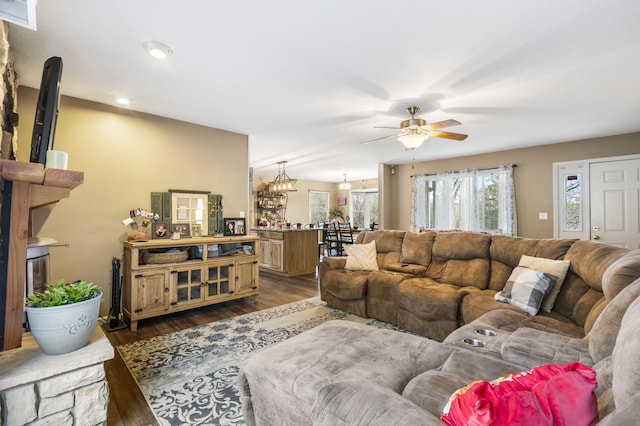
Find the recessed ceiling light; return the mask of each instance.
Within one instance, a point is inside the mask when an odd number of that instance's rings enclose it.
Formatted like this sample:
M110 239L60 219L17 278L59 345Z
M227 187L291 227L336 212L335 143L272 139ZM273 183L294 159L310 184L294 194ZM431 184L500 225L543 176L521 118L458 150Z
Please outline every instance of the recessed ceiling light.
M170 47L163 43L155 41L150 41L143 44L143 45L149 54L153 57L159 59L163 59L172 55L172 51Z
M128 98L124 97L117 97L115 102L121 105L128 105L130 101Z

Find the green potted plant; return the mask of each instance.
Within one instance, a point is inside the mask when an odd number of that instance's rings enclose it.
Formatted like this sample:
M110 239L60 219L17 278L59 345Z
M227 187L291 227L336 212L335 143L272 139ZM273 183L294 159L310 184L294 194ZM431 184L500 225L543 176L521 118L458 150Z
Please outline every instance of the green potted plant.
M332 208L334 209L329 210L329 220L332 221L333 221L339 218L339 219L344 220L344 216L342 211L340 208L336 207Z
M44 291L29 295L25 300L28 323L33 336L40 347L46 354L55 355L71 352L81 348L87 344L96 326L102 292L92 283L81 281L67 283L62 279L53 284L47 284Z

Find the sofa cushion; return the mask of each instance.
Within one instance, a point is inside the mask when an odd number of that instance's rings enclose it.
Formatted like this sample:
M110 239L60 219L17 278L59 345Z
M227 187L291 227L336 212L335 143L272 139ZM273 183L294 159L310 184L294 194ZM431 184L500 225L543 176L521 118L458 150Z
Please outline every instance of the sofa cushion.
M368 316L374 318L394 324L397 324L397 287L401 281L410 277L406 274L383 271L374 271L369 276L367 287L366 308Z
M630 403L632 397L640 391L640 358L638 355L640 352L640 340L638 337L638 330L640 330L640 298L636 298L626 311L623 317L620 329L612 355L613 374L612 387L615 403L617 409L621 408Z
M403 281L398 285L398 307L416 314L423 319L432 320L456 320L458 315L458 306L464 294L459 287L445 284L435 283L431 280L423 278L416 278Z
M347 255L347 259L344 267L346 270L363 271L375 271L379 270L376 257L377 256L375 240L370 243L364 244L352 244L344 246Z
M598 419L596 402L592 392L596 385L595 371L577 362L564 365L548 365L536 367L528 371L511 375L491 382L483 381L474 382L454 394L444 410L441 420L448 425L472 424L477 425L503 424L527 426L561 424L575 424L586 425L595 424Z
M339 299L347 300L362 299L365 297L368 278L370 272L366 271L351 271L342 269L340 270L331 270L326 273L327 280L326 278L325 290Z
M491 240L491 235L468 232L439 232L434 240L432 251L432 260L427 272L427 276L441 283L453 284L459 286L472 286L482 289L487 288L490 274L490 266L489 247Z
M404 398L390 389L377 385L371 381L352 380L332 383L322 387L319 391L312 410L312 420L314 426L351 426L355 425L378 426L400 425L423 426L442 426L438 415L433 415L419 408L409 400ZM308 420L305 424L311 424Z
M513 268L517 266L520 260L522 255L558 260L563 258L575 240L569 239L534 239L519 237L500 235L492 235L490 250L491 262L491 274L489 288L496 290L501 290L504 286Z
M465 384L479 380L490 380L520 371L522 367L501 359L487 356L473 352L457 350L450 355L442 366L440 370L445 373L453 374L462 378L466 381Z
M517 306L525 312L531 315L536 315L544 297L551 289L557 279L552 275L532 269L521 267L519 266L514 269L503 290L494 296L495 300Z
M583 334L588 332L587 324L592 324L589 320L595 308L601 307L602 300L604 296L602 292L589 286L580 276L571 271L573 263L572 263L551 313L559 314L569 319L574 323L583 328Z
M410 232L406 233L403 240L400 261L401 263L414 264L418 264L423 266L427 266L431 263L432 247L436 234L434 231L429 230L420 233Z
M484 290L484 291L470 293L464 297L461 306L461 317L465 324L482 320L488 327L496 327L509 331L514 331L519 327L528 327L553 333L558 333L573 337L583 338L585 335L584 329L563 316L556 313L540 313L535 316L526 315L523 311L516 307L493 300L493 296L489 297L487 293L491 290ZM482 313L483 314L473 318L472 322L467 320L473 316L471 315Z
M364 244L375 241L377 250L380 253L396 252L401 253L403 241L405 235L405 231L389 230L379 230L377 231L373 231L363 232L364 236L362 240Z
M629 251L629 250L611 245L589 241L579 240L574 243L567 252L565 259L571 262L570 272L577 275L590 287L601 292L603 291L602 284L602 279L605 272L609 266Z
M630 251L610 265L603 274L602 278L603 292L606 298L610 301L624 288L640 276L640 249L636 249Z
M410 380L422 372L440 366L452 351L448 348L424 338L392 330L383 329L350 321L333 320L324 323L312 329L255 353L243 363L239 377L240 389L244 397L250 397L254 415L262 424L285 425L298 425L309 424L312 414L312 408L319 390L325 385L339 381L358 380L370 381L400 394Z
M624 289L610 302L606 306L596 320L593 326L587 335L591 357L597 362L611 355L619 332L623 316L630 305L634 300L640 296L640 277Z
M398 325L406 330L441 341L450 333L459 326L458 319L459 305L465 293L463 289L454 285L437 283L428 278L413 278L401 282L398 286Z
M510 310L522 314L522 310L514 306L500 302L495 300L494 297L497 292L495 290L485 289L487 290L468 291L461 303L460 310L460 316L463 324L467 324L481 317L487 313L496 310Z
M453 374L436 370L429 370L417 376L410 381L402 393L402 396L406 398L423 409L434 415L439 417L447 403L451 394L463 386L469 383L467 379Z
M530 368L538 365L549 364L564 364L573 361L578 361L589 366L595 364L589 353L589 345L586 339L571 337L555 333L550 333L522 326L504 340L501 347L501 354L503 359Z
M522 266L553 275L556 277L556 281L553 287L543 300L541 307L542 310L546 312L551 312L556 299L569 268L571 262L564 260L557 260L523 255L521 258L518 266Z

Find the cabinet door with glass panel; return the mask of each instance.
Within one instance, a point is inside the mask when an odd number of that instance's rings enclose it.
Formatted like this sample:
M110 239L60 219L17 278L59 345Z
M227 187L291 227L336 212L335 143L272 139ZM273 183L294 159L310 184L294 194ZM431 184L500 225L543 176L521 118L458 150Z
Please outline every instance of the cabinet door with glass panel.
M171 271L172 288L174 292L174 296L170 306L192 304L199 304L203 299L203 268L198 264L193 266L177 267Z
M205 285L204 283L205 292L204 296L206 300L218 298L223 298L232 294L234 294L234 287L230 277L233 276L234 263L227 260L207 263L204 267L205 277Z

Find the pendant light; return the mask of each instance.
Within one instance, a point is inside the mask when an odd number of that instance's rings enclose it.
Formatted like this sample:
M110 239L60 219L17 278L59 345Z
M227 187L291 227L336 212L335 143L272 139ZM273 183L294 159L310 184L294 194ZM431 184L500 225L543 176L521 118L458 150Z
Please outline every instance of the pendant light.
M350 190L351 188L351 183L346 182L346 178L347 174L344 174L344 181L339 185L339 189L344 190Z
M297 179L291 179L286 173L285 169L285 165L288 161L278 161L278 175L274 178L273 182L269 183L268 187L270 192L292 192L297 191L296 187Z

